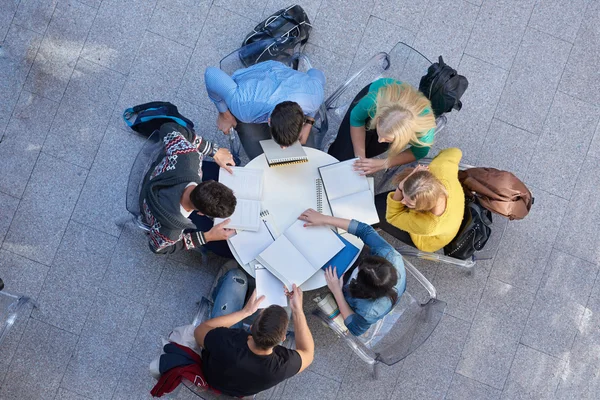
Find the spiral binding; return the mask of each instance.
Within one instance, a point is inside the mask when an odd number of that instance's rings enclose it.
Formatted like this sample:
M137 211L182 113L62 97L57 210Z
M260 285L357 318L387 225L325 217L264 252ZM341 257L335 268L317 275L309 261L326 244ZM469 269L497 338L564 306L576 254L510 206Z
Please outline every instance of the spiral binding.
M260 212L260 217L264 219L265 218L270 215L268 210L264 210Z
M316 187L317 208L317 212L322 213L323 211L323 182L321 178L316 178L316 183L315 181Z
M285 159L281 159L269 163L269 167L273 167L291 165L304 163L308 162L308 158L305 158L301 159L292 159L285 161Z

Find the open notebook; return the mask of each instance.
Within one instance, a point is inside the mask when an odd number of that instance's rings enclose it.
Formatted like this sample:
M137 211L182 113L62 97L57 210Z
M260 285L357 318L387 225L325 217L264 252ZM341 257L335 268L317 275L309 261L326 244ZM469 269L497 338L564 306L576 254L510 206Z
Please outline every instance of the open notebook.
M324 190L327 199L333 216L348 219L354 219L371 225L379 222L379 218L375 207L373 194L366 176L361 176L358 172L353 170L353 165L356 159L349 160L319 167L319 173L321 177Z
M288 165L302 163L308 161L308 158L300 142L296 142L292 145L283 149L274 140L271 139L267 140L263 140L259 142L264 152L269 167Z
M288 305L287 297L285 295L283 283L268 270L258 263L255 267L256 297L258 298L264 294L265 298L260 304L259 307L261 309L269 307L271 305L278 305L284 307Z
M326 227L304 227L304 222L298 220L294 223L268 247L257 256L256 260L271 272L290 289L294 283L299 286L311 277L326 263L345 247L344 245L332 230Z
M240 231L230 238L229 241L233 248L233 253L237 255L237 259L244 265L255 259L259 254L275 241L275 238L279 236L271 217L268 211L266 210L260 213L261 220L257 231Z
M263 171L258 169L253 169L237 167L232 167L233 175L221 168L219 174L219 182L232 189L236 197L237 202L235 210L227 227L233 229L256 231L259 229L260 220L261 202L263 186ZM219 218L215 218L215 225L221 222L225 219Z

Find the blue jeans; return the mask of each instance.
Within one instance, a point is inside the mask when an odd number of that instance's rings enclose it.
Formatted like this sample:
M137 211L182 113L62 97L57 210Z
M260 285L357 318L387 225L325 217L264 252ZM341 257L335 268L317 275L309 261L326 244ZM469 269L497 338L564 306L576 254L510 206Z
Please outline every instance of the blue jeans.
M214 318L242 310L247 292L248 288L248 280L244 272L238 269L228 271L225 275L221 277L215 288L213 295L214 304L210 318ZM242 328L242 323L241 321L230 328Z

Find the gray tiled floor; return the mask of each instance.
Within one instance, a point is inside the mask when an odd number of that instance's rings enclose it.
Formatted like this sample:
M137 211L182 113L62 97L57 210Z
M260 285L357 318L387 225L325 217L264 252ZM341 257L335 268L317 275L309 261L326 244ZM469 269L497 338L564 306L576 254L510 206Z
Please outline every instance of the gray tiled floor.
M309 317L317 344L315 363L304 373L260 397L278 399L427 399L600 398L600 235L600 126L599 122L600 0L366 0L362 1L308 0L300 2L314 23L307 51L315 66L325 70L329 94L372 53L389 50L399 40L412 44L432 60L440 54L470 80L462 111L450 113L447 129L437 139L435 150L450 146L462 147L467 163L510 169L531 186L537 199L527 219L499 224L494 239L499 248L493 260L482 262L472 277L446 266L423 261L414 263L437 286L441 298L449 303L446 314L434 334L419 350L392 368L381 368L379 382L372 381L368 368L325 328ZM143 140L126 129L119 118L123 108L151 100L170 100L199 125L199 132L225 143L214 127L215 111L204 90L203 70L237 47L256 23L289 2L279 0L1 0L0 9L0 273L8 291L27 294L37 300L40 308L25 313L0 348L0 399L148 399L152 382L146 364L158 352L160 336L193 317L197 301L207 292L220 260L212 256L204 267L199 256L187 253L161 259L148 252L143 234L113 223L125 215L124 198L128 170ZM177 394L180 399L194 398L184 389Z

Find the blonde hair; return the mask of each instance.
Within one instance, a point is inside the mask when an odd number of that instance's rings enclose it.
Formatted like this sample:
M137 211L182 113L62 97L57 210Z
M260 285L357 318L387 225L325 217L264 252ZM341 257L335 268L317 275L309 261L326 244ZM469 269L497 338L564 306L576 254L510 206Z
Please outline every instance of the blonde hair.
M426 212L430 211L436 206L437 202L441 196L448 197L448 192L442 183L429 171L418 171L408 177L404 183L403 190L403 195L407 197L415 202L414 211ZM415 168L404 168L399 174L394 177L394 184L397 185L409 175Z
M400 153L409 143L418 147L430 147L432 143L425 143L420 140L429 130L436 127L435 117L432 111L424 113L425 109L431 109L431 103L422 93L407 83L393 83L379 89L376 96L376 115L371 119L368 129L377 129L380 136L394 136L390 146L388 157L394 156Z

